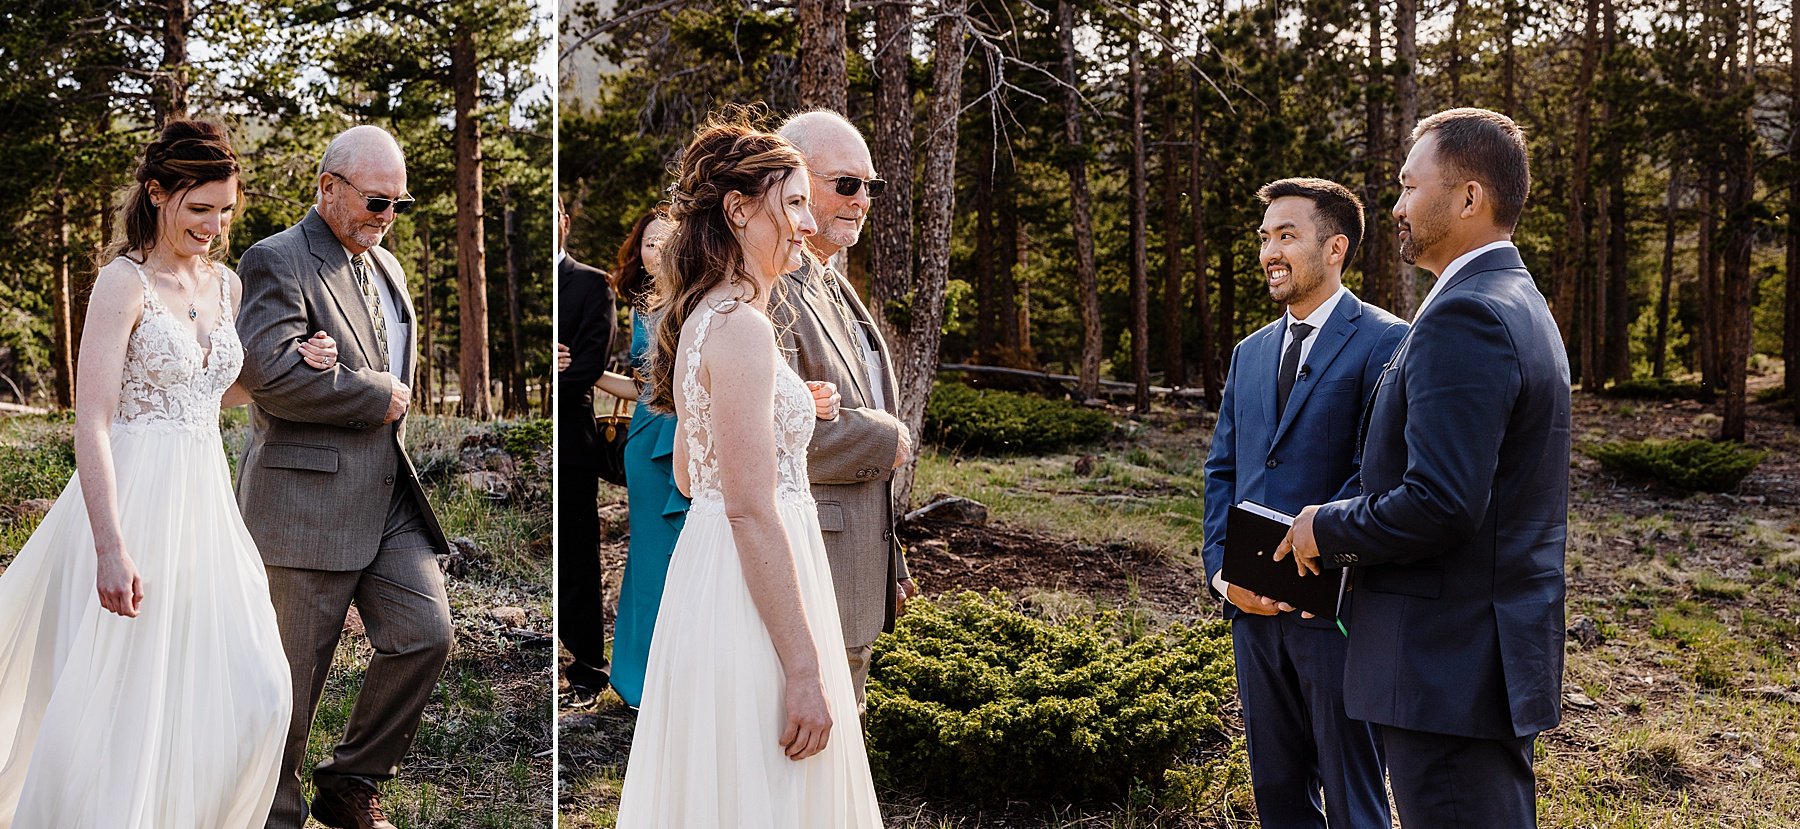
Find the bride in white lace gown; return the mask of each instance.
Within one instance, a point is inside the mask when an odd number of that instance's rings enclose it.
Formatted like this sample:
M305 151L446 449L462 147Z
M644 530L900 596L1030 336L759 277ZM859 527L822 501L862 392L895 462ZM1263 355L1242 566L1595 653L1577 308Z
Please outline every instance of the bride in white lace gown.
M236 160L217 125L177 121L151 146L125 207L126 253L103 267L95 286L83 335L75 427L78 472L0 578L0 829L259 829L271 804L290 708L290 682L261 561L236 507L219 429L220 404L241 405L249 399L233 385L245 356L234 329L236 275L206 258L237 200ZM335 359L335 346L321 336L303 347L316 369Z
M809 180L799 154L782 139L738 125L715 125L703 130L687 149L670 209L678 226L665 246L665 274L657 289L669 309L658 330L652 384L657 405L677 411L676 468L687 470L682 485L694 501L673 552L618 814L620 828L735 827L739 829L877 829L881 824L843 645L831 575L807 479L806 454L815 415L811 391L781 357L766 305L775 279L799 266L806 236L816 229L807 206Z

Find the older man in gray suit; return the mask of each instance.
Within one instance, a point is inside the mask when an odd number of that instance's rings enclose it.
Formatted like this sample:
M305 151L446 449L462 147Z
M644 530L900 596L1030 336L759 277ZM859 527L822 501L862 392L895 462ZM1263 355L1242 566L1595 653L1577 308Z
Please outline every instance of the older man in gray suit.
M830 263L833 256L856 243L872 199L886 184L876 178L867 144L857 129L837 113L819 109L791 117L778 132L805 155L813 179L810 208L820 230L809 238L809 246L825 266L801 268L777 283L783 301L771 306L792 363L802 377L834 383L842 399L837 418L816 423L808 455L809 474L835 585L847 653L859 705L863 704L873 641L892 626L907 597L917 594L895 533L891 499L892 473L912 456L913 442L906 426L897 418L898 402L891 358L874 320L853 289Z
M376 784L395 775L446 661L453 636L445 586L435 555L448 547L404 447L404 425L416 363L415 320L400 263L378 244L398 213L410 209L403 152L391 135L376 127L361 125L334 137L320 161L316 204L300 223L247 249L239 266L245 293L237 326L248 353L241 378L253 397L251 432L240 467L238 495L244 517L264 557L283 644L292 669L294 705L279 787L267 824L270 829L301 829L308 812L299 775L311 725L349 607L355 601L374 652L342 740L312 774L316 792L310 811L321 824L342 829L391 829L376 796ZM320 372L303 365L297 344L321 329L338 340L340 361Z

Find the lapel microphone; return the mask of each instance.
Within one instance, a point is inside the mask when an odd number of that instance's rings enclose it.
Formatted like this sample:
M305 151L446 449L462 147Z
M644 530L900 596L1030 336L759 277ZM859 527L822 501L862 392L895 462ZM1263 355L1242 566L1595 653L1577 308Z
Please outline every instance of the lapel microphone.
M1303 364L1299 369L1297 375L1297 380L1306 380L1310 372L1310 366Z

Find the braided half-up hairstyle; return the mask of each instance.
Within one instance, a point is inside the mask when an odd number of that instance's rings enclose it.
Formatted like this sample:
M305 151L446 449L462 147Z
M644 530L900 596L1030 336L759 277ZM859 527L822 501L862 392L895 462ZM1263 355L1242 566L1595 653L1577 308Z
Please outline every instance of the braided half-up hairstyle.
M99 261L102 265L130 251L148 252L156 246L159 234L159 210L152 200L149 190L152 181L171 198L165 204L172 207L182 193L195 187L232 178L240 173L238 158L224 127L216 122L198 120L171 120L164 125L156 139L146 146L143 157L134 174L134 182L124 189L117 220L118 232L114 240L104 248ZM214 252L224 248L216 238ZM241 202L241 182L236 197Z
M724 208L725 195L735 191L759 205L770 188L783 186L789 176L805 169L804 157L782 137L752 128L747 110L727 110L701 127L678 161L666 216L673 226L662 248L664 271L656 280L655 303L661 316L657 323L651 362L651 405L658 410L673 411L673 375L676 353L683 326L711 290L724 283L742 281L755 299L755 282L744 275L743 253Z

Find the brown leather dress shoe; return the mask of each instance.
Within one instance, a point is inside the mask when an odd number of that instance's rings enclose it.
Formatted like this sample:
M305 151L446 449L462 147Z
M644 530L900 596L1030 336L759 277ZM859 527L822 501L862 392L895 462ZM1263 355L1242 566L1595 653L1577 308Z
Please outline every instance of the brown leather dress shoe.
M321 790L315 797L311 805L312 817L319 822L334 829L398 829L388 821L373 786L359 779L351 778L333 790Z

